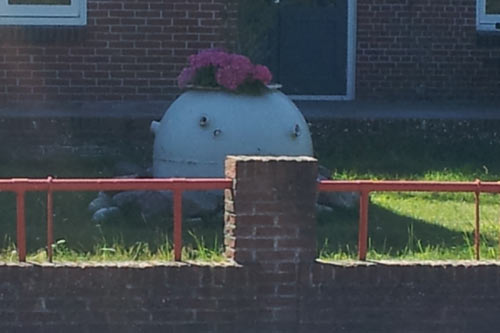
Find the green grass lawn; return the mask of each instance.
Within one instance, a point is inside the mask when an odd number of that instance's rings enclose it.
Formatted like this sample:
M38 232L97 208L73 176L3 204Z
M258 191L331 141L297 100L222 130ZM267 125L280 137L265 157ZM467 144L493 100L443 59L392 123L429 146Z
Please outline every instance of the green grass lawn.
M335 130L322 131L320 126L315 142L319 159L333 170L333 179L389 179L455 181L473 181L478 178L484 181L496 181L500 179L500 143L496 133L497 124L478 121L425 121L412 120L403 122L391 121L341 121L333 126ZM378 259L473 259L474 194L406 193L372 193L369 211L369 249L368 258ZM320 213L318 238L322 259L355 259L357 250L358 212L357 208L352 210L338 209L332 213ZM481 199L481 258L488 259L497 259L500 203L500 196L482 194ZM342 145L328 145L327 142L338 142Z
M473 245L474 225L474 204L473 195L450 195L411 193L374 193L371 197L369 212L369 259L474 259ZM357 253L358 212L353 210L339 210L333 213L320 213L319 218L319 239L322 259L356 259ZM497 195L481 195L481 259L497 259L499 206L500 199Z
M92 213L87 210L88 204L97 196L95 192L54 193L54 237L56 242L54 254L56 261L157 260L172 260L172 247L173 222L171 216L157 216L149 218L134 211L124 211L121 217L101 223L92 222ZM183 259L221 260L223 219L221 215L215 215L192 220L184 219L183 227L184 249ZM26 213L28 260L41 261L46 260L46 194L36 193L26 193ZM0 193L0 224L4 237L0 242L0 260L17 260L14 243L16 236L15 195L8 193Z
M337 120L312 124L315 153L321 163L331 169L333 179L395 179L461 181L473 181L477 178L487 181L497 181L500 177L500 137L497 133L498 123L490 121L396 121ZM412 260L473 259L474 197L469 194L405 193L372 193L369 211L369 259L398 259ZM125 213L123 218L100 224L93 223L87 206L97 193L56 193L55 198L55 261L158 260L168 260L172 258L171 248L172 220L170 216L147 218L133 211ZM318 212L318 251L324 260L355 259L357 251L358 207L352 209L336 208L331 212ZM59 160L24 163L4 161L0 165L0 176L4 178L17 177L45 177L49 174L59 177L111 177L114 160L94 160L66 157ZM184 259L221 260L223 219L220 213L197 220L185 220L183 229L185 246ZM45 195L31 192L27 197L27 228L29 260L45 261ZM485 259L497 259L500 199L497 195L481 195L481 233L482 241L481 256ZM5 238L0 240L0 260L15 260L15 198L13 194L0 193L0 228Z
M133 210L123 212L122 217L110 220L100 224L92 221L92 214L88 209L89 203L97 196L97 192L61 192L54 194L54 237L58 244L55 245L54 257L56 261L75 261L170 260L172 256L172 216L160 216L146 217ZM10 162L5 160L0 165L0 174L2 178L24 177L35 178L45 178L48 174L58 178L93 177L112 177L114 161L105 159L87 159L71 157L63 157L48 161ZM211 216L204 216L200 219L185 219L183 226L184 250L183 259L198 259L216 261L222 260L222 242L223 219L220 212ZM26 196L26 216L28 260L46 261L46 193L28 192ZM0 261L17 261L15 249L16 229L16 202L14 193L0 193L0 229L3 235L0 242Z

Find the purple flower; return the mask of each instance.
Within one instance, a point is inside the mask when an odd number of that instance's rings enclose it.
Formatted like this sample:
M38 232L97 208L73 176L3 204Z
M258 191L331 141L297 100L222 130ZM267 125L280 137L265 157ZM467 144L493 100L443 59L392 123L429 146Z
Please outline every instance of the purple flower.
M196 71L194 68L190 67L185 67L187 68L184 68L178 77L178 86L183 89L184 88L192 81L196 73Z
M196 69L212 65L216 67L225 65L229 60L230 55L225 52L221 51L217 49L210 49L199 52L198 54L189 56L189 60L190 66Z
M266 66L260 65L256 65L254 69L253 75L253 79L261 82L266 85L270 83L272 79L272 75L268 68Z
M230 55L228 63L222 66L217 70L216 77L217 83L226 88L233 91L250 78L254 71L254 67L251 62L247 57L240 55Z
M266 85L270 83L272 76L269 70L266 66L252 64L249 58L242 55L228 53L218 49L207 49L200 52L189 57L189 66L183 69L178 78L178 84L180 88L185 88L189 83L201 85L215 86L218 85L232 91L236 91L241 87L247 87L247 84L252 85L258 84Z

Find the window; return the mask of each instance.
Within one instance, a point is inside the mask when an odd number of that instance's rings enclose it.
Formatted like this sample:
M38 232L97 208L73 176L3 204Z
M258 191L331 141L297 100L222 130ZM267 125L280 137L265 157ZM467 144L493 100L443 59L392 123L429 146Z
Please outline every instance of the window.
M485 31L496 31L500 32L500 0L477 0L477 26L478 30Z
M5 25L86 25L86 0L0 0L0 24Z

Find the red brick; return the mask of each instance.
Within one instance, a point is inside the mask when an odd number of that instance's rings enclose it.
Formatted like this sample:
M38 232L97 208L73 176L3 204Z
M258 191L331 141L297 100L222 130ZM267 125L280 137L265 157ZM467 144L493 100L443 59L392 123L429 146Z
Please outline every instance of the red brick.
M256 230L255 234L257 237L261 237L265 238L274 237L278 239L292 237L297 237L298 235L298 229L294 228L280 227L257 227Z
M295 251L289 250L287 251L281 250L277 251L257 251L256 254L256 260L265 262L266 261L284 261L293 262L295 261L297 257L297 253Z
M223 311L213 311L207 310L205 311L197 311L196 316L197 320L208 323L213 322L219 323L224 322L230 322L234 321L236 317L236 313L235 312Z
M265 239L247 238L237 237L235 241L235 246L239 248L240 249L273 249L274 247L274 240L272 239Z
M178 309L177 311L170 309L169 310L159 311L151 311L152 321L157 323L168 322L189 322L194 320L194 311L190 309Z
M294 249L301 248L310 248L311 246L315 246L315 242L308 239L301 238L299 239L278 239L277 242L277 248L296 248Z
M236 262L241 263L247 263L254 262L256 259L256 254L254 250L250 250L242 249L238 248L236 249L228 248L230 249L226 249L226 255L227 257L235 260Z
M119 20L121 25L135 25L139 26L147 24L146 23L146 19L144 18L120 18Z

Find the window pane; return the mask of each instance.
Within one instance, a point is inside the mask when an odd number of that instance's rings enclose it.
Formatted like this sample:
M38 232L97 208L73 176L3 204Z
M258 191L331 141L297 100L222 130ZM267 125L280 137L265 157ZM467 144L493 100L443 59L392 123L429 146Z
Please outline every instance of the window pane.
M486 0L486 13L489 14L500 14L500 0Z
M8 3L12 5L71 5L71 0L9 0Z

